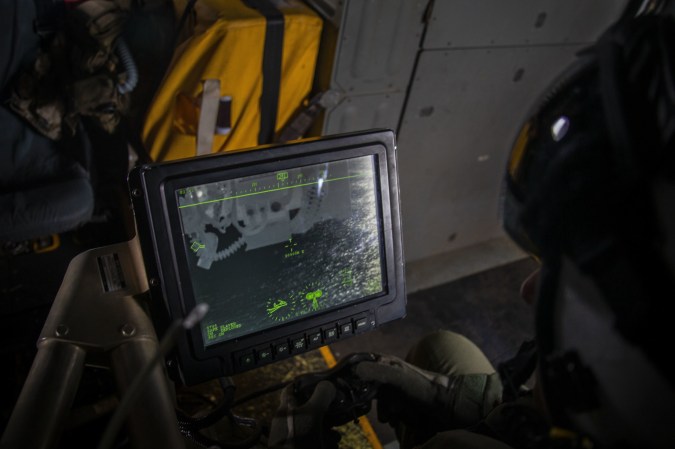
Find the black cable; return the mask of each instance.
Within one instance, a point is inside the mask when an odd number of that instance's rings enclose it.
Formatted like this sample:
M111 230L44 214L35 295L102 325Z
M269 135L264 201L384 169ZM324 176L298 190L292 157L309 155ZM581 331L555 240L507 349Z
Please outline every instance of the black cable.
M234 401L233 406L236 406L265 395L275 391L280 390L284 388L294 381L288 381L272 385L266 388L253 392L238 399Z
M178 427L183 436L199 446L205 448L217 447L223 449L248 449L258 442L263 431L255 419L240 416L233 413L230 408L282 389L289 385L292 381L281 382L251 393L234 401L234 385L230 378L220 378L219 381L226 397L217 408L206 416L199 418L193 418L178 410L176 411L178 419ZM201 434L199 430L212 426L225 417L229 418L234 425L252 428L254 432L248 437L238 442L222 442L216 441Z
M191 417L178 410L176 411L178 419L179 426L188 430L199 430L213 425L230 414L230 410L232 405L232 401L226 399L210 413L204 417L196 418Z
M255 419L238 416L230 410L234 404L234 394L235 388L231 378L219 378L219 380L225 396L221 403L214 411L203 417L197 418L193 418L178 410L177 411L179 430L183 436L199 446L206 448L217 447L223 449L248 449L258 442L262 434L262 430ZM200 433L200 430L214 425L225 417L229 418L231 423L236 426L250 427L253 431L251 435L240 441L232 442L222 442L211 439ZM264 390L247 396L248 400L261 395L268 391L273 391L273 389L279 389L277 385Z
M182 435L196 444L205 448L210 448L215 447L223 449L247 449L251 447L259 441L262 434L262 430L255 419L238 416L232 413L228 408L227 416L234 425L249 427L253 429L252 434L241 441L231 442L220 442L207 437L200 433L201 427L197 427L191 423L179 420L179 429ZM205 421L199 423L203 425Z
M256 420L252 420L255 425L254 432L248 437L240 441L234 442L222 442L214 440L203 435L197 430L186 430L181 428L180 430L184 437L190 440L194 443L204 448L235 449L249 449L259 442L262 431L255 421ZM243 418L233 415L236 424L239 419L248 420L250 418Z
M235 386L230 377L226 378L219 378L220 387L223 389L224 399L212 412L205 416L200 418L194 418L187 415L180 410L176 410L179 422L178 421L180 427L190 430L199 430L213 425L229 414L234 400L234 396Z

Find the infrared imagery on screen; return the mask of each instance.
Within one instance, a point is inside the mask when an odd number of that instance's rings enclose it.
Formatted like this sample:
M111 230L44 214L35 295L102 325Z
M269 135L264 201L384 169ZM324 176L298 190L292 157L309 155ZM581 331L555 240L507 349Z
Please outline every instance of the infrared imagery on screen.
M186 255L195 302L209 303L210 311L201 324L204 345L209 346L342 306L382 292L384 283L383 248L380 212L376 192L376 159L372 155L180 188L175 192L179 209Z

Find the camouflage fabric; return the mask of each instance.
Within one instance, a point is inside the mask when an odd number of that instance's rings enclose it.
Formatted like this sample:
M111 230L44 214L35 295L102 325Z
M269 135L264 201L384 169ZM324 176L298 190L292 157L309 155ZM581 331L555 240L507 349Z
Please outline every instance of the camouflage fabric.
M117 86L125 82L126 74L115 52L115 46L126 21L128 13L128 1L88 0L74 9L67 11L63 27L39 52L34 64L20 74L13 87L9 101L11 109L26 120L42 134L53 140L59 140L63 137L75 134L78 120L82 116L92 117L105 131L112 133L129 107L129 93L121 94Z

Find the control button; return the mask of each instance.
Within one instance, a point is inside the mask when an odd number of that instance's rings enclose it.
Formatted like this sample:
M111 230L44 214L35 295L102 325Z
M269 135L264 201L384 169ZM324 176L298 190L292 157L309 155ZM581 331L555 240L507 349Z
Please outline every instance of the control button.
M326 329L323 331L324 335L324 340L328 342L329 341L336 339L338 335L336 327L333 327Z
M255 362L255 358L253 353L246 353L241 355L239 359L240 365L240 366L244 367L253 366Z
M300 337L292 340L292 345L293 351L300 351L304 350L306 346L304 337Z
M361 317L363 318L357 318L355 321L355 331L358 332L365 330L368 328L368 321L366 317Z
M289 346L287 342L283 342L283 343L276 344L275 349L276 356L279 357L287 356L289 353Z
M320 331L316 331L308 334L308 345L311 346L317 346L321 345L321 333Z
M272 358L272 352L271 347L267 346L268 347L263 347L256 350L257 358L257 360L261 362L265 362L271 360Z
M341 334L351 334L353 330L351 321L350 323L345 323L340 325L340 328Z

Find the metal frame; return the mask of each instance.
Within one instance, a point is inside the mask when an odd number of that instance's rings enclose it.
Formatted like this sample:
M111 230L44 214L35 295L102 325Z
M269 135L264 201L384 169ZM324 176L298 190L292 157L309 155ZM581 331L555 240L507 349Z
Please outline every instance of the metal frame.
M96 356L97 366L102 358L107 360L113 372L120 396L124 394L134 378L158 351L158 343L152 322L145 310L143 302L147 295L148 287L138 243L135 238L130 241L90 250L75 257L70 264L37 343L38 351L0 443L1 447L36 449L53 447L60 436L80 382L88 356ZM128 430L133 447L159 447L177 449L185 447L176 423L175 409L167 378L161 365L153 370L142 394L128 416Z

